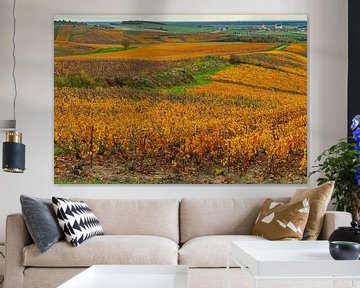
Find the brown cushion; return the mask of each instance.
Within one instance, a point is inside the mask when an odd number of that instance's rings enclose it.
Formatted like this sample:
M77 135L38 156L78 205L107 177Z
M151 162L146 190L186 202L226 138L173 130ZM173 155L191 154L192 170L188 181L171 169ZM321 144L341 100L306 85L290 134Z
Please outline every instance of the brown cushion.
M305 228L306 240L316 240L320 233L322 228L324 216L328 205L331 199L332 194L334 187L334 182L328 182L317 187L310 189L298 189L295 193L293 197L291 198L289 203L294 203L308 198L310 206L310 211L309 215L308 222Z
M287 239L296 240L301 240L309 215L309 204L307 199L294 203L289 204L280 203L268 198L265 201L260 211L252 233L253 235L262 236L270 240L283 240Z

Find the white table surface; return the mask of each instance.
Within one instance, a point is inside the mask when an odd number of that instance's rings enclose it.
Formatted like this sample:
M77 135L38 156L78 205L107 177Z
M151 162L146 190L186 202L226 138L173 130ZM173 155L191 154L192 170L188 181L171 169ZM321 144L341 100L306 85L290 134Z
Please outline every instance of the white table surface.
M117 287L126 288L188 288L189 283L188 274L188 266L180 265L94 265L74 277L58 287L59 288L119 288Z
M245 268L255 277L272 277L276 278L293 277L311 277L318 278L325 277L360 278L360 260L334 260L329 253L329 245L328 241L259 241L234 241L231 246L230 253L233 259L241 266Z

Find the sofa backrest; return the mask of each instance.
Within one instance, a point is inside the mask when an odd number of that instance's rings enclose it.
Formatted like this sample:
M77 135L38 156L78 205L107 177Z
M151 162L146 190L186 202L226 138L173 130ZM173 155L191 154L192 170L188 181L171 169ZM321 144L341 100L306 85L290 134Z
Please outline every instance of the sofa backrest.
M77 201L84 201L94 213L99 220L104 231L104 235L152 235L165 237L179 243L179 199L142 199L138 200L110 199L84 199L76 198Z
M196 237L208 235L242 235L251 234L254 224L260 209L265 199L207 199L185 198L181 200L180 209L180 239L182 244L189 240ZM280 199L273 199L282 202L288 202L289 198L282 198Z

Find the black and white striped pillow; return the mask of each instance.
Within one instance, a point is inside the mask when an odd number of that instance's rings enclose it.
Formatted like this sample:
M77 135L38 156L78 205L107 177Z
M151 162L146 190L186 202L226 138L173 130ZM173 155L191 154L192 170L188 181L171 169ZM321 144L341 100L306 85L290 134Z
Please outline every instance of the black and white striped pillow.
M104 235L103 230L101 226L99 221L94 214L87 204L81 201L79 202L75 202L64 198L52 197L52 201L56 216L58 220L60 226L63 230L67 241L75 246L79 246L83 242L88 239L94 236L100 235Z

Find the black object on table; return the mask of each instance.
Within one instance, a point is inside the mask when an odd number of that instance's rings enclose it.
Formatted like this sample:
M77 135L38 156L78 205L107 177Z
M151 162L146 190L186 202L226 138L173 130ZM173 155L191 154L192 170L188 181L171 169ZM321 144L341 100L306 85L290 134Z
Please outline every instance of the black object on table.
M350 224L352 226L347 227L347 226L340 227L337 229L333 231L329 238L329 242L336 241L341 241L356 242L360 244L360 227L356 221L352 221Z
M329 250L332 257L336 260L358 260L360 256L360 244L356 242L340 241L332 241L329 246Z

